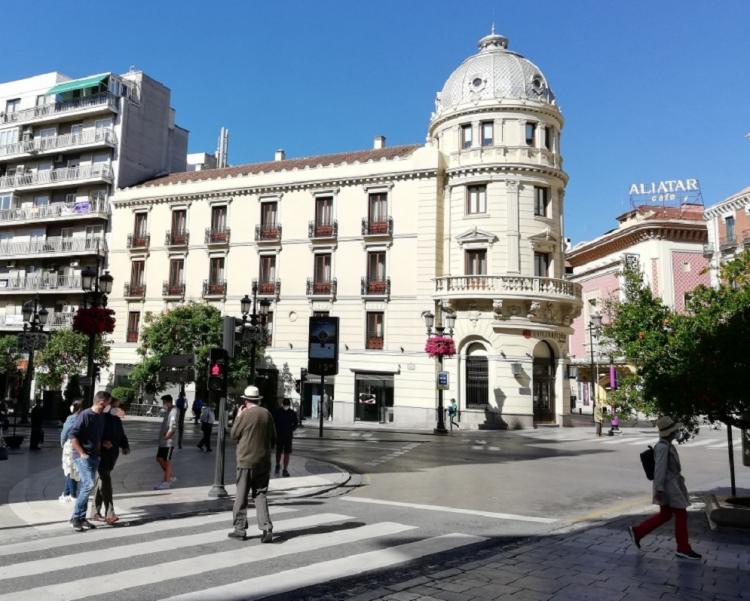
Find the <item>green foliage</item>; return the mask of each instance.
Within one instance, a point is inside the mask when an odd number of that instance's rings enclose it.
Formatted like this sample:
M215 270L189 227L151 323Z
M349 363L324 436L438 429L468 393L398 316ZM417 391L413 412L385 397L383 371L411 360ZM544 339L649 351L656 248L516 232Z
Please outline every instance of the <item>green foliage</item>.
M19 356L16 336L6 335L0 337L0 373L4 374L13 372L16 368Z
M35 364L37 371L36 376L41 386L56 390L60 389L66 377L87 372L87 364L89 337L85 335L68 328L51 331L46 346L36 353ZM94 357L95 364L101 368L109 366L109 348L103 341L101 336L95 336Z
M134 401L136 396L136 391L132 387L122 386L117 386L112 389L111 393L113 398L115 398L119 400L123 409L127 409L129 407L130 403Z

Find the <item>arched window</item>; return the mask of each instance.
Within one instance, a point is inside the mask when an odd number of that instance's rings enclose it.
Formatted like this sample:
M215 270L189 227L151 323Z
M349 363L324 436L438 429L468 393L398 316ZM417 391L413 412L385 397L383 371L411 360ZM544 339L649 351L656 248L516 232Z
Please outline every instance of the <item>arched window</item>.
M484 409L488 404L488 364L487 353L484 347L478 343L471 343L466 352L465 371L466 393L466 405L467 409Z
M533 407L535 423L551 423L555 421L555 384L554 353L546 341L541 341L535 346L533 360Z

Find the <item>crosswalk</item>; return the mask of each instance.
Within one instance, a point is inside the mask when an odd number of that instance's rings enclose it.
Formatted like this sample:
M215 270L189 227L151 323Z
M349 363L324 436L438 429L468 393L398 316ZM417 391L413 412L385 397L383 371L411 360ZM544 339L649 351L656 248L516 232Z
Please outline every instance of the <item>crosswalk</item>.
M147 600L192 601L257 599L375 570L401 565L428 556L455 550L486 541L483 537L457 532L439 535L429 532L420 533L420 526L390 521L367 523L352 515L289 505L271 507L277 539L274 544L260 544L257 536L243 542L227 539L230 517L225 513L157 521L137 526L100 528L82 533L60 535L0 546L0 601L18 601L30 599L65 601L106 598L112 601L139 599Z

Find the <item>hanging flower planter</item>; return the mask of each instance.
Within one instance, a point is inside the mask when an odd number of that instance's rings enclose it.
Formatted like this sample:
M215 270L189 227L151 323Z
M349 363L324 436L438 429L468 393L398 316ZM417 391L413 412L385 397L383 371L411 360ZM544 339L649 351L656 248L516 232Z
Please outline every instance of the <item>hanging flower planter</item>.
M100 307L82 308L78 309L73 319L72 329L77 332L83 333L87 335L109 333L114 331L115 324L114 311L110 309Z
M455 355L456 351L454 342L452 338L444 336L432 336L428 338L425 347L425 352L431 357L449 357Z

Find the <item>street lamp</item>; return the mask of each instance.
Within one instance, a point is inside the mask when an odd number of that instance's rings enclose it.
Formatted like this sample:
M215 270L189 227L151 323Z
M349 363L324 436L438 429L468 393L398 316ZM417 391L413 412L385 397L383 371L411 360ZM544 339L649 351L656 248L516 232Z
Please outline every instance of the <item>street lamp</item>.
M445 326L443 326L442 309L439 303L436 310L437 316L428 311L422 314L425 323L428 340L432 335L443 337L445 330ZM442 387L438 386L438 407L437 424L434 430L435 434L447 434L447 430L444 422L443 395L443 391ZM454 313L446 313L445 320L448 330L448 336L452 339L456 317ZM436 359L437 369L438 373L443 371L443 358L442 354L437 354Z
M84 307L96 308L107 306L107 295L111 293L114 277L107 271L99 276L99 264L97 260L96 269L88 266L81 272L81 283L84 294ZM87 368L85 406L89 406L93 403L95 374L94 353L96 332L92 330L89 335L87 354Z
M598 367L595 363L594 354L594 339L598 339L601 332L602 324L602 316L598 313L592 314L588 325L590 341L591 372L592 390L592 415L596 428L596 435L601 437L602 425L601 421L596 422L597 399Z
M47 324L48 314L47 309L43 307L39 308L38 296L32 301L28 301L22 306L23 330L21 337L21 349L28 351L29 356L23 385L21 417L25 420L26 413L30 406L31 396L31 385L34 369L34 355L36 350L43 348L46 341L43 333L43 327ZM16 411L16 421L18 418L18 411Z
M255 385L255 372L256 350L257 342L264 332L264 327L271 303L268 299L262 299L258 305L257 299L258 287L254 282L252 290L253 295L252 300L247 294L240 300L243 326L243 341L246 340L246 325L249 321L251 328L248 328L251 345L250 370L250 384Z

